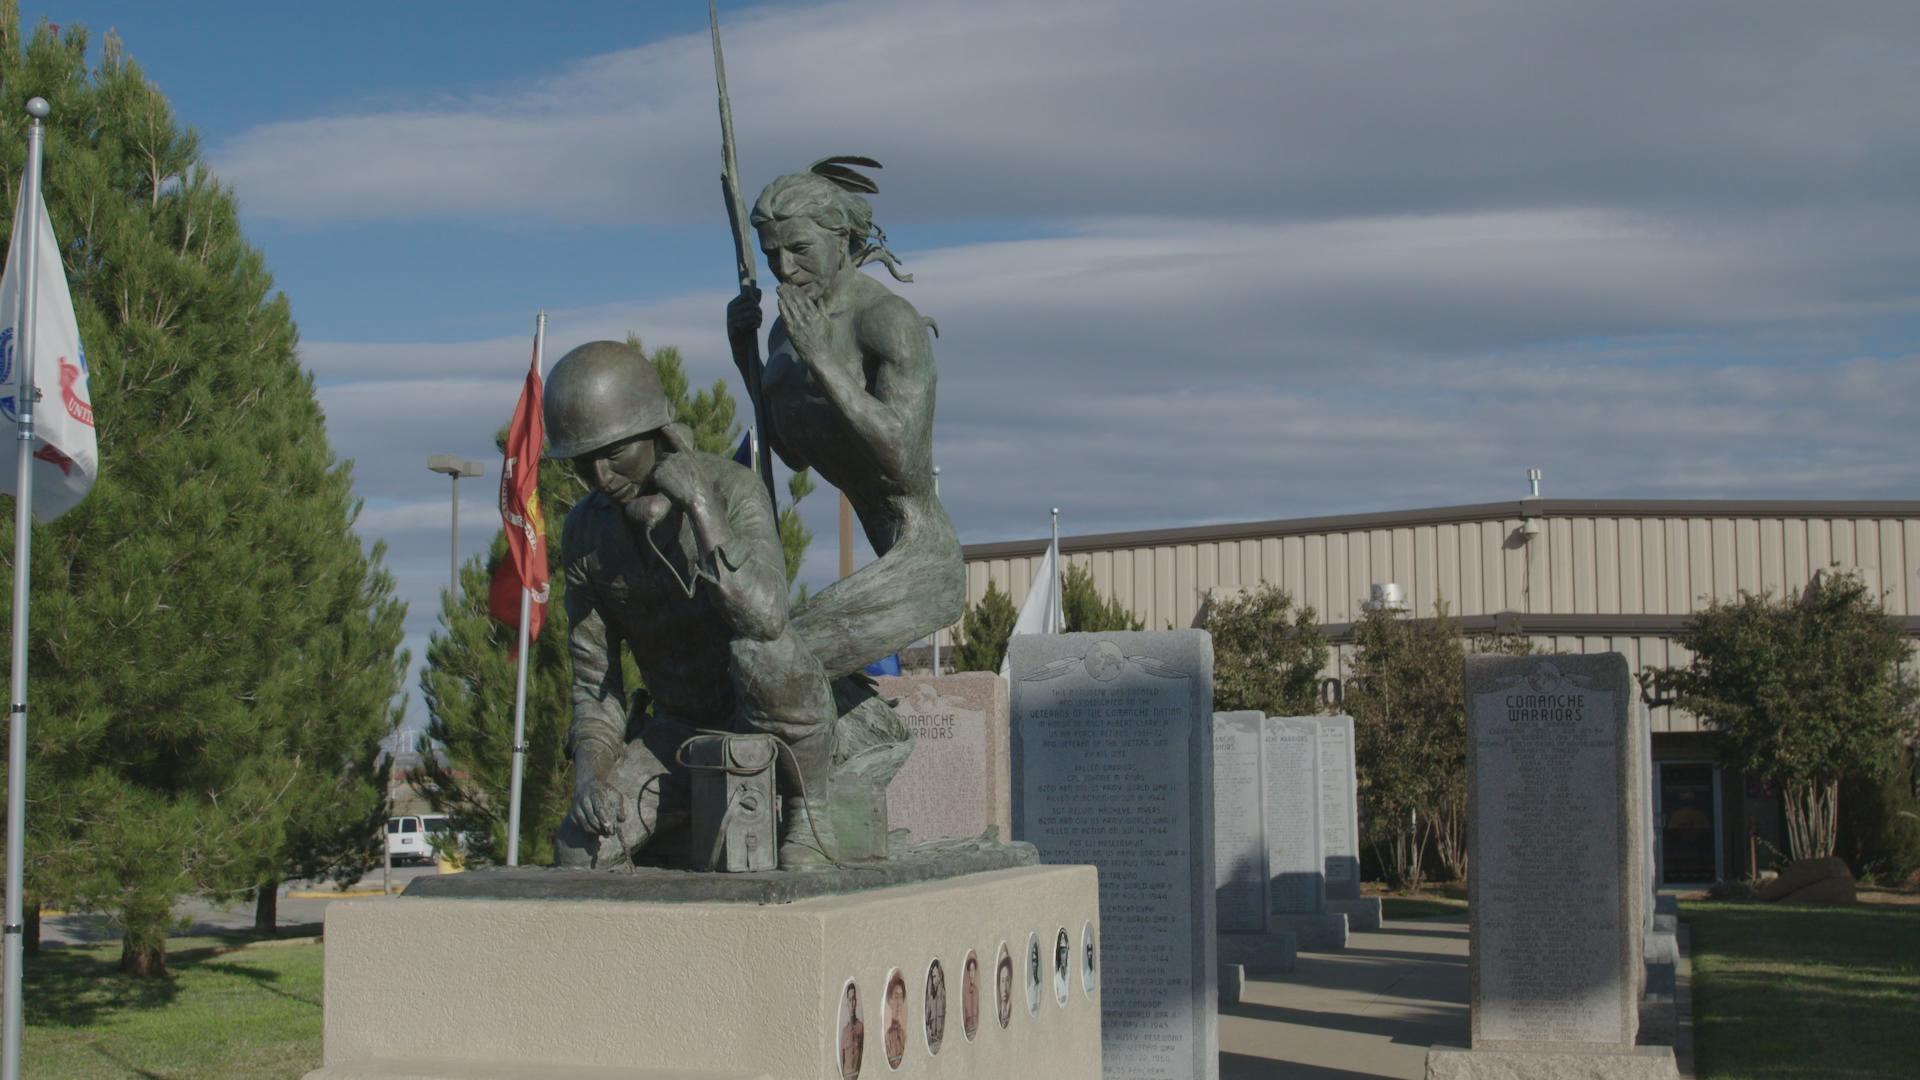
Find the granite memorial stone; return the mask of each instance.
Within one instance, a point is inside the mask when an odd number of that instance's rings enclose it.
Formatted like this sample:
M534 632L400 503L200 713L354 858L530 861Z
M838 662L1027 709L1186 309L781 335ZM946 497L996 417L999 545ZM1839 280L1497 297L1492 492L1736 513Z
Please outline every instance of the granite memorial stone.
M1043 863L1091 863L1099 872L1104 969L1101 998L1104 1074L1109 1080L1209 1080L1218 1076L1212 780L1212 647L1203 630L1014 636L1009 645L1013 816L1014 837L1035 844Z
M887 789L889 826L909 829L912 841L975 838L992 826L1004 840L1011 832L1007 739L1007 692L1005 680L990 672L969 672L943 676L917 675L878 678L880 697L895 701L895 709L913 737L911 754Z
M1217 928L1220 933L1263 932L1267 927L1267 882L1265 837L1262 825L1261 772L1262 714L1256 710L1213 714L1213 763Z
M1319 729L1322 834L1326 868L1327 911L1347 916L1350 930L1379 930L1381 923L1381 899L1361 896L1357 786L1353 717L1344 715L1311 717Z
M1673 1076L1671 1048L1636 1048L1641 955L1641 822L1636 810L1641 745L1633 728L1632 689L1624 656L1606 655L1471 656L1464 665L1468 736L1469 844L1475 858L1470 883L1471 1050L1434 1047L1428 1058L1428 1076Z
M1346 944L1347 924L1344 916L1327 911L1325 862L1321 816L1322 796L1318 723L1312 718L1267 717L1262 726L1262 802L1269 888L1269 930L1291 931L1303 949L1339 949Z

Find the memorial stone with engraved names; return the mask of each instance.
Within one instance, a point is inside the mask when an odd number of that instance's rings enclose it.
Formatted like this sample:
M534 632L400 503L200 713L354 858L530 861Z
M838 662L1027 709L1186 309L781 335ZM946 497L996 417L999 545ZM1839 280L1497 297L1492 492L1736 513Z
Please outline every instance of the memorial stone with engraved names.
M1347 931L1346 917L1327 911L1325 859L1321 818L1322 803L1319 726L1313 718L1268 717L1263 724L1263 816L1269 879L1269 929L1292 931L1303 949L1335 949L1345 947Z
M876 679L881 697L897 701L896 710L913 737L911 754L887 788L889 827L909 829L912 841L976 837L994 826L1003 840L1011 834L1007 688L1005 680L990 672L968 672L949 675L914 675Z
M1632 720L1632 689L1624 656L1599 655L1469 656L1464 671L1468 732L1469 846L1475 857L1470 883L1471 1050L1435 1046L1428 1055L1429 1080L1492 1076L1673 1077L1676 1073L1671 1047L1636 1047L1641 951L1642 831L1636 809L1642 748Z
M1357 786L1353 717L1344 715L1311 717L1319 729L1321 797L1321 822L1326 871L1327 911L1346 915L1350 930L1380 930L1381 921L1381 899L1361 896Z
M1261 794L1260 745L1263 716L1256 710L1213 714L1213 762L1217 928L1220 933L1264 932L1267 925L1267 877Z
M1092 864L1098 869L1104 962L1102 986L1103 1069L1106 1080L1211 1080L1218 1077L1212 769L1212 646L1203 630L1014 636L1009 647L1013 816L1014 837L1035 844L1044 863Z

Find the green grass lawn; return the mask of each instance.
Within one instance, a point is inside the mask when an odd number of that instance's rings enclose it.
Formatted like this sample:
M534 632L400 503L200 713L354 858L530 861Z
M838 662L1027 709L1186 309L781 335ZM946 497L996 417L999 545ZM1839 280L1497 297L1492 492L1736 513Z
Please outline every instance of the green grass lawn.
M1688 902L1680 910L1692 934L1697 1073L1704 1080L1920 1077L1920 907L1822 908Z
M1401 919L1440 916L1464 916L1468 909L1467 902L1438 896L1427 896L1413 897L1389 895L1382 897L1382 917L1388 919Z
M322 1024L322 947L319 943L265 944L222 952L226 943L207 938L177 938L170 944L169 980L131 980L118 973L119 944L88 947L47 947L28 960L24 970L25 1036L23 1040L23 1074L36 1080L130 1078L145 1080L215 1080L219 1078L297 1078L320 1065Z

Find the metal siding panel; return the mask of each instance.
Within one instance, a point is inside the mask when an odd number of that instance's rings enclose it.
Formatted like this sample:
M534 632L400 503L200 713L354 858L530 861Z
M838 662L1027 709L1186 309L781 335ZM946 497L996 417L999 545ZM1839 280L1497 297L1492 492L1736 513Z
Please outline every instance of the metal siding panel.
M1594 550L1596 546L1594 539L1597 530L1593 517L1576 517L1572 523L1572 610L1577 611L1599 611L1599 558Z
M1459 614L1488 614L1492 609L1487 606L1482 577L1481 530L1477 522L1455 526L1456 538L1459 555L1458 563L1460 576L1459 594Z
M1134 548L1130 555L1133 582L1130 601L1135 617L1143 621L1150 630L1158 627L1151 619L1156 589L1155 555L1152 549Z
M1325 567L1325 599L1329 622L1350 622L1354 616L1353 605L1348 595L1348 538L1346 534L1338 533L1326 537Z
M1195 555L1195 573L1193 591L1197 610L1198 597L1203 596L1209 591L1224 584L1219 577L1219 547L1217 543L1209 542L1191 545ZM1175 625L1184 626L1184 622Z
M1644 539L1641 520L1637 519L1622 519L1620 523L1619 552L1619 611L1628 614L1641 614L1646 612L1645 593L1645 569L1642 559Z
M1324 536L1315 534L1302 538L1302 593L1307 603L1323 614L1325 621L1334 622L1345 620L1336 616L1328 598L1327 581L1330 573L1327 554L1328 545Z
M1250 539L1239 542L1238 553L1240 584L1244 586L1255 585L1267 580L1262 571L1262 548L1265 541Z
M1734 522L1729 519L1713 519L1710 527L1713 594L1716 599L1731 600L1737 595L1736 582L1737 559L1734 542Z
M1395 582L1400 580L1395 574L1395 565L1393 559L1394 549L1391 532L1387 530L1371 530L1364 534L1353 534L1364 537L1367 558L1362 565L1366 568L1367 578L1363 584ZM1357 595L1368 595L1363 588Z
M1617 519L1605 518L1593 521L1592 564L1594 594L1591 606L1584 606L1580 610L1611 614L1619 612L1619 549L1619 523ZM1579 586L1576 582L1576 604L1579 600Z
M1776 518L1759 521L1759 572L1760 588L1778 596L1785 590L1784 553L1784 521Z
M1443 524L1434 527L1435 560L1435 597L1444 601L1455 614L1463 613L1464 604L1460 588L1459 528L1453 524Z
M1760 533L1759 522L1754 519L1738 519L1732 522L1734 534L1735 562L1734 586L1736 592L1759 593L1764 586L1760 558Z
M1432 613L1435 608L1437 579L1436 568L1437 527L1428 526L1410 531L1409 543L1412 549L1412 595L1415 614L1424 616Z
M1834 523L1832 519L1821 518L1808 520L1808 581L1813 574L1825 569L1835 560Z
M1007 582L1008 592L1016 611L1022 606L1031 584L1033 559L1023 558L1009 559Z
M1112 551L1103 550L1090 553L1089 564L1094 586L1101 598L1106 599L1113 596L1113 569L1114 555Z
M1834 519L1832 523L1832 542L1831 561L1840 565L1843 570L1860 566L1859 552L1857 544L1855 523L1849 519Z
M1180 544L1175 547L1175 587L1169 612L1163 613L1163 618L1170 620L1175 629L1188 627L1197 609L1198 601L1198 546L1194 544Z
M1507 603L1513 610L1528 611L1537 610L1533 590L1537 571L1532 567L1533 550L1546 544L1544 536L1528 543L1510 547L1505 542L1519 524L1503 522L1500 531L1502 560ZM1542 579L1540 587L1541 594L1547 593L1547 587Z
M1706 519L1690 519L1687 523L1688 553L1688 579L1691 590L1686 607L1682 608L1682 612L1691 612L1703 603L1703 595L1712 593L1715 588L1712 553L1712 522Z
M1508 610L1506 560L1503 545L1505 530L1500 522L1482 522L1480 526L1480 546L1485 612L1492 613Z
M1554 611L1561 614L1575 609L1572 601L1572 517L1554 517L1548 520L1548 549L1546 553L1546 575L1540 574L1540 565L1534 565L1534 611ZM1540 587L1546 583L1546 607L1540 607Z
M1671 614L1672 565L1668 556L1667 522L1662 519L1643 519L1639 522L1642 539L1642 614Z
M1130 549L1118 549L1110 553L1108 568L1110 585L1114 599L1122 606L1132 609L1132 553Z
M1412 528L1395 528L1391 534L1391 569L1394 575L1390 580L1402 583L1409 601L1415 596L1420 588L1420 575L1414 554L1414 536ZM1430 602L1424 609L1416 607L1416 614L1425 614L1431 610Z
M1300 537L1286 537L1261 541L1261 562L1263 579L1273 583L1284 590L1298 602L1304 602L1306 587L1303 566L1304 540Z
M1920 577L1920 519L1907 519L1903 524L1904 577L1913 587L1908 589L1907 605L1902 614L1911 615L1920 614L1920 584L1914 581Z
M1359 605L1369 594L1368 587L1372 580L1370 576L1372 564L1370 558L1371 550L1374 546L1368 532L1356 532L1347 534L1348 555L1347 560L1347 576L1344 598L1352 617L1358 618L1361 609Z
M1905 613L1909 592L1908 577L1911 572L1905 561L1903 547L1901 521L1886 519L1879 522L1879 550L1881 570L1881 585L1887 592L1884 602L1889 613Z
M1662 614L1683 614L1690 610L1691 591L1687 553L1687 522L1683 519L1663 519L1658 523L1663 536L1661 555L1664 572L1660 583L1664 589Z
M1153 630L1164 630L1171 621L1174 609L1175 583L1175 549L1171 547L1156 547L1154 551L1153 570L1153 605L1147 620L1147 628Z
M1552 589L1550 600L1552 612L1561 613L1592 611L1590 592L1587 605L1580 605L1576 582L1584 576L1590 577L1591 550L1587 551L1587 565L1583 570L1577 540L1578 528L1574 519L1555 519L1557 528L1553 530Z
M1808 539L1808 522L1804 519L1789 519L1783 522L1783 554L1782 587L1785 592L1798 592L1804 588L1809 578Z

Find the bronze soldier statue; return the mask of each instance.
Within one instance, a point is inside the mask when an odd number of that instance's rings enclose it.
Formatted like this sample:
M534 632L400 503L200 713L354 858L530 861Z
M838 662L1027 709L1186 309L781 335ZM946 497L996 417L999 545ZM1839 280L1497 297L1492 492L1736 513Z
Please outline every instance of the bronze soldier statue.
M562 537L574 715L570 738L577 794L557 838L562 866L621 866L636 856L671 864L679 854L657 841L686 818L686 775L673 765L679 746L697 730L771 733L792 752L777 754L784 811L777 862L783 869L816 866L835 858L834 821L825 809L835 768L867 750L904 759L906 731L866 681L836 687L788 615L785 567L773 506L754 472L725 458L695 450L689 429L674 421L653 365L630 346L604 340L577 347L556 363L546 382L545 417L550 457L568 458L591 491L567 516ZM645 683L629 707L620 658L624 641ZM878 777L881 799L891 768Z

